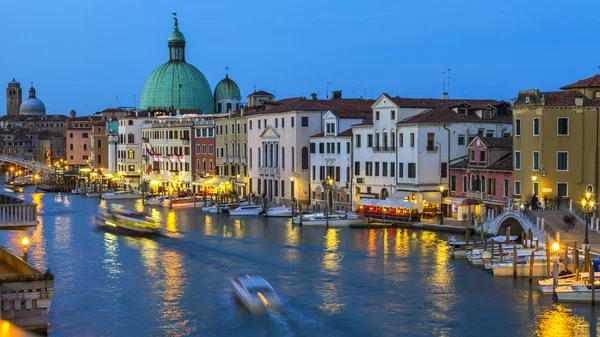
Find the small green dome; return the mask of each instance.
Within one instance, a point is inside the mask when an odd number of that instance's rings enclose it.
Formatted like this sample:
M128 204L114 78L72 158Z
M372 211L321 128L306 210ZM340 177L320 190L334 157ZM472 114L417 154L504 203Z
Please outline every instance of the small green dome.
M206 114L212 114L214 111L214 102L210 86L206 78L197 68L190 64L183 61L174 62L170 61L158 67L151 73L146 82L141 96L140 105L140 109L173 107L188 110L201 110Z
M170 35L168 39L168 42L185 42L185 40L184 35L177 29L179 28L175 28L175 29Z
M241 99L240 89L237 84L227 76L217 84L215 88L214 94L214 98L217 99L228 98Z

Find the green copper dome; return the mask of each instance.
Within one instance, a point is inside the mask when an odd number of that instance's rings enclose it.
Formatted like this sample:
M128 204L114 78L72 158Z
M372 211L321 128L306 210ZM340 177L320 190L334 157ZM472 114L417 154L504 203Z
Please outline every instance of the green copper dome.
M186 110L200 110L206 114L212 114L214 111L214 101L209 83L203 74L195 67L185 61L185 39L183 34L179 31L177 19L175 17L175 29L170 35L168 40L169 52L169 61L155 69L147 79L142 92L140 103L140 109L157 108L172 108Z
M241 99L240 89L237 84L227 76L217 84L215 88L214 94L214 98L217 99L226 98Z

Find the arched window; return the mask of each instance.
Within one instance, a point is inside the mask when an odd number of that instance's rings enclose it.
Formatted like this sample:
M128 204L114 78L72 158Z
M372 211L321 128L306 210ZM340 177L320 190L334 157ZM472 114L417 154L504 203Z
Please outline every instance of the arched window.
M209 162L209 170L212 171L213 169L213 162L212 158Z
M102 164L102 155L99 154L97 157L97 164Z
M285 167L285 148L283 147L281 147L281 168L284 169Z
M197 164L196 162L197 165L196 170L199 171L200 171L200 161L201 160L197 159Z
M206 171L207 167L206 159L203 159L203 171L207 172Z
M83 146L83 150L86 151L87 149L87 144L84 143Z
M303 147L302 150L302 167L303 171L305 169L307 170L309 167L309 152L308 147Z
M102 148L102 141L103 140L99 139L97 141L97 148L100 149Z
M69 146L70 151L71 150L74 150L74 145L71 143Z

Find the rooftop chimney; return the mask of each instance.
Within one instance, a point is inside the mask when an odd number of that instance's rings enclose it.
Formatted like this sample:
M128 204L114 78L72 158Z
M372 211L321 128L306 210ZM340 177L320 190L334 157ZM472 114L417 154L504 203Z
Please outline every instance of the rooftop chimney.
M338 99L342 99L342 91L340 90L336 90L338 91L332 91L332 98L333 100Z
M231 114L232 114L231 108L229 108L228 111L228 117L231 118Z
M311 98L312 100L316 100L317 98L317 94L315 93L311 93Z
M244 115L244 107L242 107L240 111L240 116L243 117Z
M444 100L448 100L449 96L448 98L448 93L446 92L443 93L443 98Z

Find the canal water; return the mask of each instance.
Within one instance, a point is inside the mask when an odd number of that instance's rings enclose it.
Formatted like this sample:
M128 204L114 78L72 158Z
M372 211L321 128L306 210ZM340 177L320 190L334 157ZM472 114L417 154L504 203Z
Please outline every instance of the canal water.
M50 336L401 336L597 336L597 313L588 305L557 305L523 279L496 278L483 270L471 268L465 260L452 260L446 246L447 234L405 229L365 230L294 227L289 220L258 217L234 218L225 215L207 214L191 209L171 211L153 208L152 214L161 219L168 236L152 239L121 236L94 229L94 217L99 210L117 203L66 194L34 193L27 189L20 196L39 205L39 226L29 231L0 231L0 243L13 252L21 252L20 239L27 234L32 242L29 252L29 261L39 269L49 268L56 277L55 292L50 313ZM281 312L254 318L232 296L229 277L240 273L260 274L270 282L281 296L284 306ZM119 202L141 210L141 202Z

